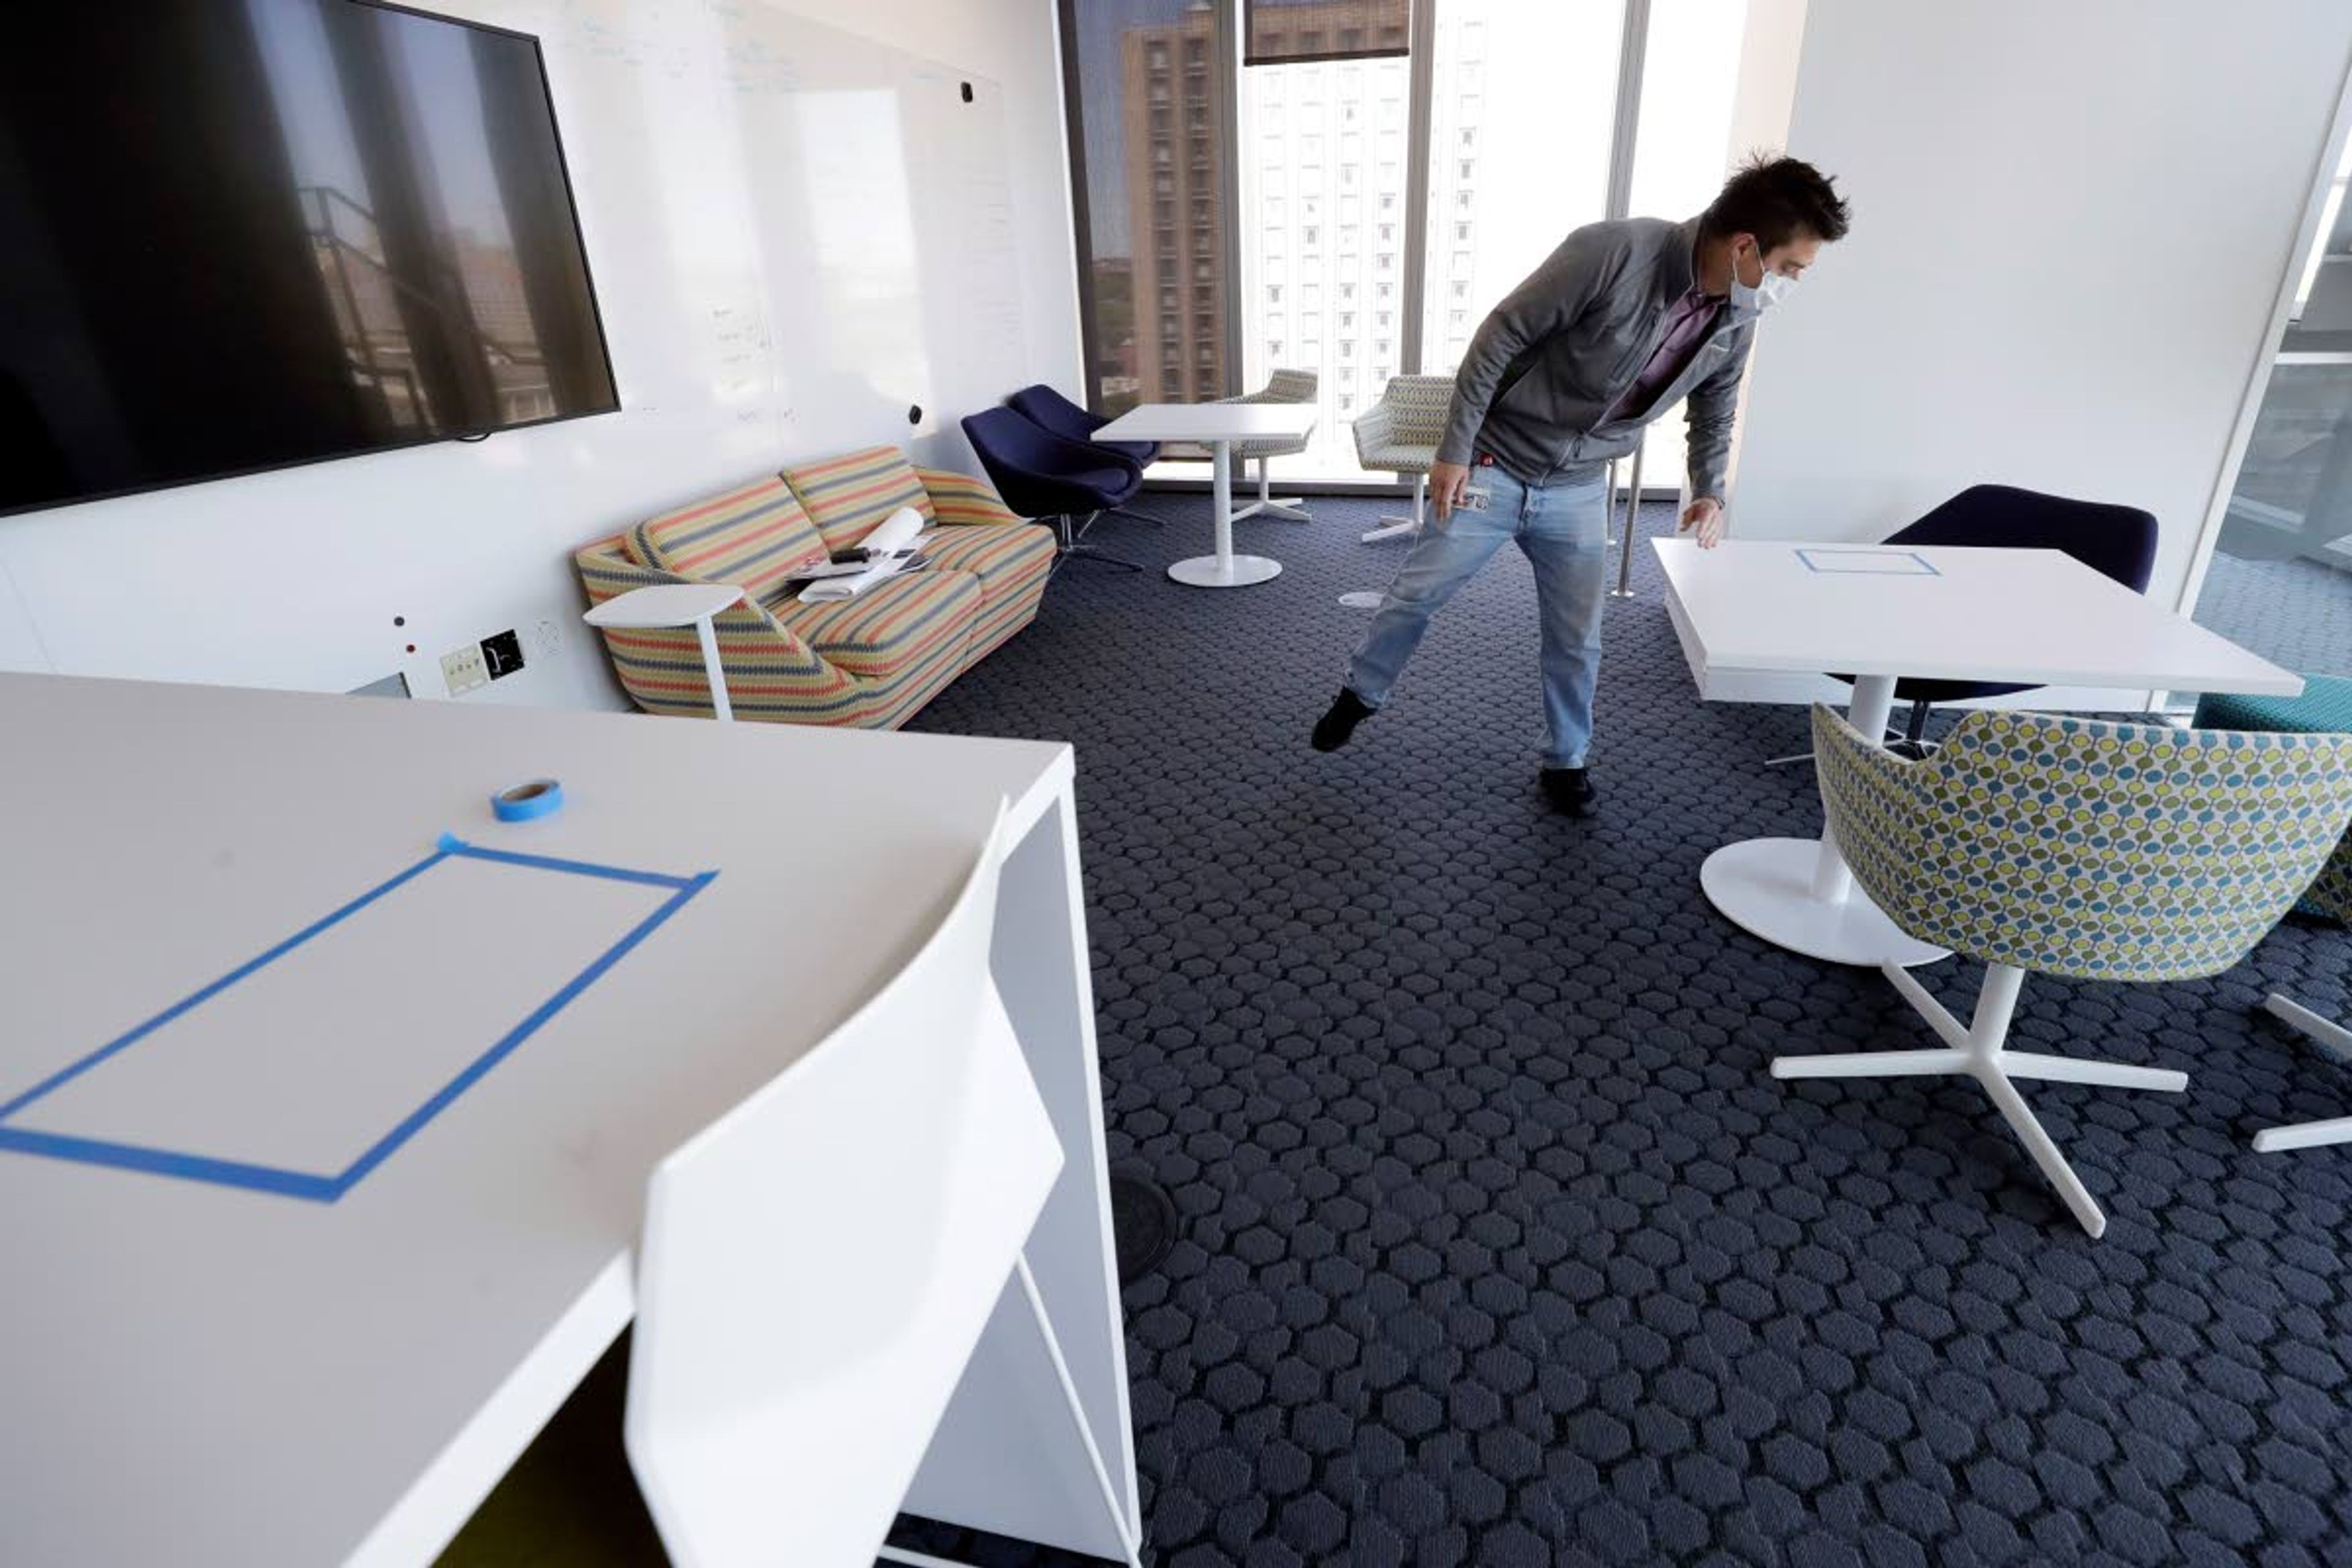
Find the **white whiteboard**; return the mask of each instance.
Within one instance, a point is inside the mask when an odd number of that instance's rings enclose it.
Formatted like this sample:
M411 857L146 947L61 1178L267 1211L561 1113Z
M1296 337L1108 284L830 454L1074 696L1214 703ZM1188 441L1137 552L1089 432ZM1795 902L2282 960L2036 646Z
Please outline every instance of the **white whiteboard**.
M866 441L894 424L913 437L940 430L942 416L995 404L1011 387L996 384L1023 353L1019 268L1013 241L1003 96L995 81L754 0L562 0L543 36L567 142L591 142L604 182L659 193L660 206L621 233L591 234L601 290L609 267L632 271L630 297L687 304L684 318L610 324L625 403L636 411L712 405L747 425L764 426L792 452L834 438ZM561 87L569 81L596 112L565 115ZM656 104L661 112L611 121L614 106Z

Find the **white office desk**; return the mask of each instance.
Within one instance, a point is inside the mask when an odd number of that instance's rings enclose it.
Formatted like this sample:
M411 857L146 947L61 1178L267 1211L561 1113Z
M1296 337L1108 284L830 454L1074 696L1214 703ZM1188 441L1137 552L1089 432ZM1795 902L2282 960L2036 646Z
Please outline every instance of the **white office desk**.
M1188 442L1208 445L1213 450L1213 510L1215 548L1213 555L1182 560L1167 569L1171 578L1192 586L1226 588L1259 584L1279 574L1281 563L1268 557L1234 554L1232 538L1232 447L1234 441L1265 439L1305 440L1318 421L1315 404L1255 403L1212 403L1190 405L1140 405L1094 431L1095 441Z
M1003 799L1011 804L993 971L1066 1160L1026 1249L1114 1489L1132 1524L1138 1502L1106 1194L1098 1087L1066 746L21 676L0 676L0 1105L430 852L445 830L483 847L716 879L331 1203L0 1148L0 1563L408 1563L430 1561L632 1316L634 1249L652 1164L841 1023L935 925ZM1000 1303L905 1503L911 1511L1107 1556L1125 1555L1032 1320ZM306 1107L269 1082L199 1080L166 1110L183 1124L302 1125ZM485 798L501 785L551 773L565 784L565 810L535 824L496 824ZM376 960L411 987L432 989L445 964L434 951L385 951ZM527 953L535 936L483 921L446 930L446 942ZM293 1047L333 1053L339 1023L330 1007ZM857 1278L818 1278L810 1289L858 1291Z
M1898 677L2027 684L2295 695L2302 679L2056 551L1729 541L1708 552L1688 539L1652 540L1664 572L1668 611L1703 699L1738 700L1759 673L1851 673L1856 677L1849 715L1864 735L1883 735ZM1719 911L1753 933L1799 952L1841 963L1915 965L1947 955L1898 931L1853 880L1832 838L1759 838L1718 848L1702 867L1702 886Z

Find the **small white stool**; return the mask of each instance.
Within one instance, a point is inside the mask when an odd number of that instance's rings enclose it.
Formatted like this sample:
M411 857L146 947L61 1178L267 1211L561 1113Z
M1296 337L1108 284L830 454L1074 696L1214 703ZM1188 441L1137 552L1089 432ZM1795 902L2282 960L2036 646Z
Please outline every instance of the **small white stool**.
M677 584L646 585L617 595L586 611L583 619L602 629L676 629L690 625L697 630L716 719L726 722L733 719L712 623L715 616L744 599L741 587L729 584Z

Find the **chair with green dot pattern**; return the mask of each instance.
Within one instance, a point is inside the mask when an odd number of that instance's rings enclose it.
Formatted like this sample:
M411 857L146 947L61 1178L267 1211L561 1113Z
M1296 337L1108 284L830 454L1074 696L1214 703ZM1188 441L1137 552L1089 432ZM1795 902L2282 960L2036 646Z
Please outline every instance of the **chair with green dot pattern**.
M2006 1049L2011 1019L2026 972L2093 981L2156 982L2211 976L2238 963L2307 889L2352 820L2352 735L2237 733L2005 711L1969 712L1930 760L1911 763L1885 751L1827 707L1816 706L1812 721L1826 818L1858 882L1905 932L1988 965L1971 1023L1964 1026L1901 967L1883 966L1889 979L1945 1041L1943 1048L1777 1058L1771 1070L1780 1079L1965 1074L1978 1080L2086 1231L2102 1234L2105 1216L2013 1086L2016 1078L2170 1091L2186 1088L2184 1072Z
M2352 926L2352 836L2346 837L2305 897L2305 907ZM2283 994L2273 994L2264 1004L2268 1011L2308 1037L2337 1060L2352 1062L2352 1029L2322 1016ZM2255 1133L2253 1149L2265 1152L2352 1142L2352 1115L2267 1129Z

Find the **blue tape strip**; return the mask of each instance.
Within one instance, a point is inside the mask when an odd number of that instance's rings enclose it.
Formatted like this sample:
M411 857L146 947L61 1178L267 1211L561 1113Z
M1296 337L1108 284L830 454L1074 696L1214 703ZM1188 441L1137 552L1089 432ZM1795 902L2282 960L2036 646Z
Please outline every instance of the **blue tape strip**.
M640 871L551 857L486 848L445 834L440 841L448 854L493 862L679 889L699 882L696 878ZM703 879L716 874L704 872Z
M332 1202L342 1191L334 1178L267 1166L36 1131L0 1127L0 1149L258 1191L321 1202Z
M1793 552L1809 571L1822 574L1925 575L1940 577L1940 571L1929 561L1913 551L1892 552L1864 547L1822 549L1818 552L1800 547ZM1875 570L1868 567L1838 565L1825 567L1811 558L1817 552L1825 555L1862 556L1887 560L1908 560L1919 570Z
M666 902L562 987L366 1152L338 1178L333 1197L341 1196L489 1071L676 912L716 876L713 871L691 879Z
M448 857L450 851L444 847L220 978L0 1106L1 1121L107 1059L409 881Z
M341 1198L715 879L715 870L682 878L551 858L481 849L445 833L433 854L117 1038L0 1106L0 1121L57 1089L446 859L458 856L572 875L589 876L671 889L674 894L337 1175L328 1175L36 1130L0 1127L1 1150L330 1203Z

